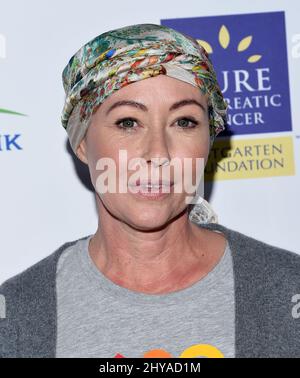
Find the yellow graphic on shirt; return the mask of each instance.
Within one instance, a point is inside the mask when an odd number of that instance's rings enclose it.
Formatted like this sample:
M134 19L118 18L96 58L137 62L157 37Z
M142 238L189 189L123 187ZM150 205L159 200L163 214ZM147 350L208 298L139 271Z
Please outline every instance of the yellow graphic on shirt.
M224 356L220 351L220 350L213 346L208 344L197 344L192 346L191 346L183 351L181 355L178 357L183 358L193 358L198 357L217 358L224 358Z

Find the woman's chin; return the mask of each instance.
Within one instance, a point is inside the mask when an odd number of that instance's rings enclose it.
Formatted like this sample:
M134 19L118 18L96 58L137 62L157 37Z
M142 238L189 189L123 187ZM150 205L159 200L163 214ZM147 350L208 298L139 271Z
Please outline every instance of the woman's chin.
M171 218L171 216L170 211L164 213L164 212L158 209L154 210L155 209L144 209L144 211L142 211L137 214L133 214L130 218L130 223L133 227L137 229L150 230L163 228L166 224Z

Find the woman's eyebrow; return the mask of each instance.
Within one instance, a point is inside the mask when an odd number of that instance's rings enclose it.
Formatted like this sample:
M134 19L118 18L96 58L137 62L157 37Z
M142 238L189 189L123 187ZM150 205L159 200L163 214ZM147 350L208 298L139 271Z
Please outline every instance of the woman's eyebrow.
M135 101L129 100L121 100L123 101L118 101L111 105L107 111L106 110L106 115L114 109L120 106L132 106L136 108L140 109L144 111L148 111L148 108L143 104ZM184 106L193 104L198 106L205 112L207 111L206 110L204 106L199 102L193 99L183 99L171 105L171 106L168 111L176 110L181 107Z

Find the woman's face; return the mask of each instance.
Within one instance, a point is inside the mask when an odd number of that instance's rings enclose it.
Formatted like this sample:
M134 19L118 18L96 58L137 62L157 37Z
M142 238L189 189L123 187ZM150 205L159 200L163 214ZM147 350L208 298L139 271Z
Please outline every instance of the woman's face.
M193 186L196 182L196 158L201 158L205 167L209 152L209 123L207 107L207 96L202 94L199 89L183 81L163 75L159 75L132 83L111 94L98 108L94 114L84 140L80 144L77 151L78 157L88 165L90 171L91 179L96 191L98 204L105 207L113 216L137 229L149 230L161 226L182 212L187 206L185 199L187 195L183 180L193 177ZM162 179L168 182L175 181L174 185L169 187L169 192L158 198L148 197L141 194L132 193L131 188L138 189L135 185L138 171L142 180L146 179L153 182ZM100 191L98 177L107 170L107 166L101 168L97 163L102 158L114 159L116 170L116 193L104 193ZM119 160L119 150L125 150L127 155L127 167L125 176ZM170 166L161 166L151 163L151 158L169 159ZM128 167L132 158L144 159L144 165L136 166L134 170ZM125 194L118 190L120 180L119 173L124 180L127 174ZM189 157L193 164L190 173L184 166L184 161ZM183 190L178 194L173 188L178 187L180 179ZM164 176L165 170L169 170L169 176ZM115 105L119 101L124 101L122 105ZM140 188L144 192L152 189ZM178 168L182 177L178 177ZM177 171L175 175L175 164Z

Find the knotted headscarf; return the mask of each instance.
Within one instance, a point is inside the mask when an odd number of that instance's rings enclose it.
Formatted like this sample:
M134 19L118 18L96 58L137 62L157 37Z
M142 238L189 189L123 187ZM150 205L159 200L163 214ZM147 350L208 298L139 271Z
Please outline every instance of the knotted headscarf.
M117 29L103 33L81 47L70 59L62 74L63 84L66 96L61 118L62 125L67 131L72 149L76 152L78 146L83 138L88 127L94 110L113 92L133 82L162 74L179 79L199 88L203 94L208 93L209 97L208 107L210 132L210 146L212 146L215 136L225 128L227 123L227 105L220 90L212 64L205 49L193 38L165 26L153 24L138 24Z
M165 26L154 24L138 24L124 27L106 32L94 38L79 49L70 59L62 74L63 84L66 95L61 118L62 125L66 129L72 149L75 153L89 126L92 114L101 103L114 91L134 82L161 74L176 78L199 88L203 94L208 94L208 110L211 147L217 134L224 130L227 124L227 105L220 90L215 73L207 52L194 38ZM210 219L214 219L215 214L209 215ZM208 206L204 213L209 214Z

